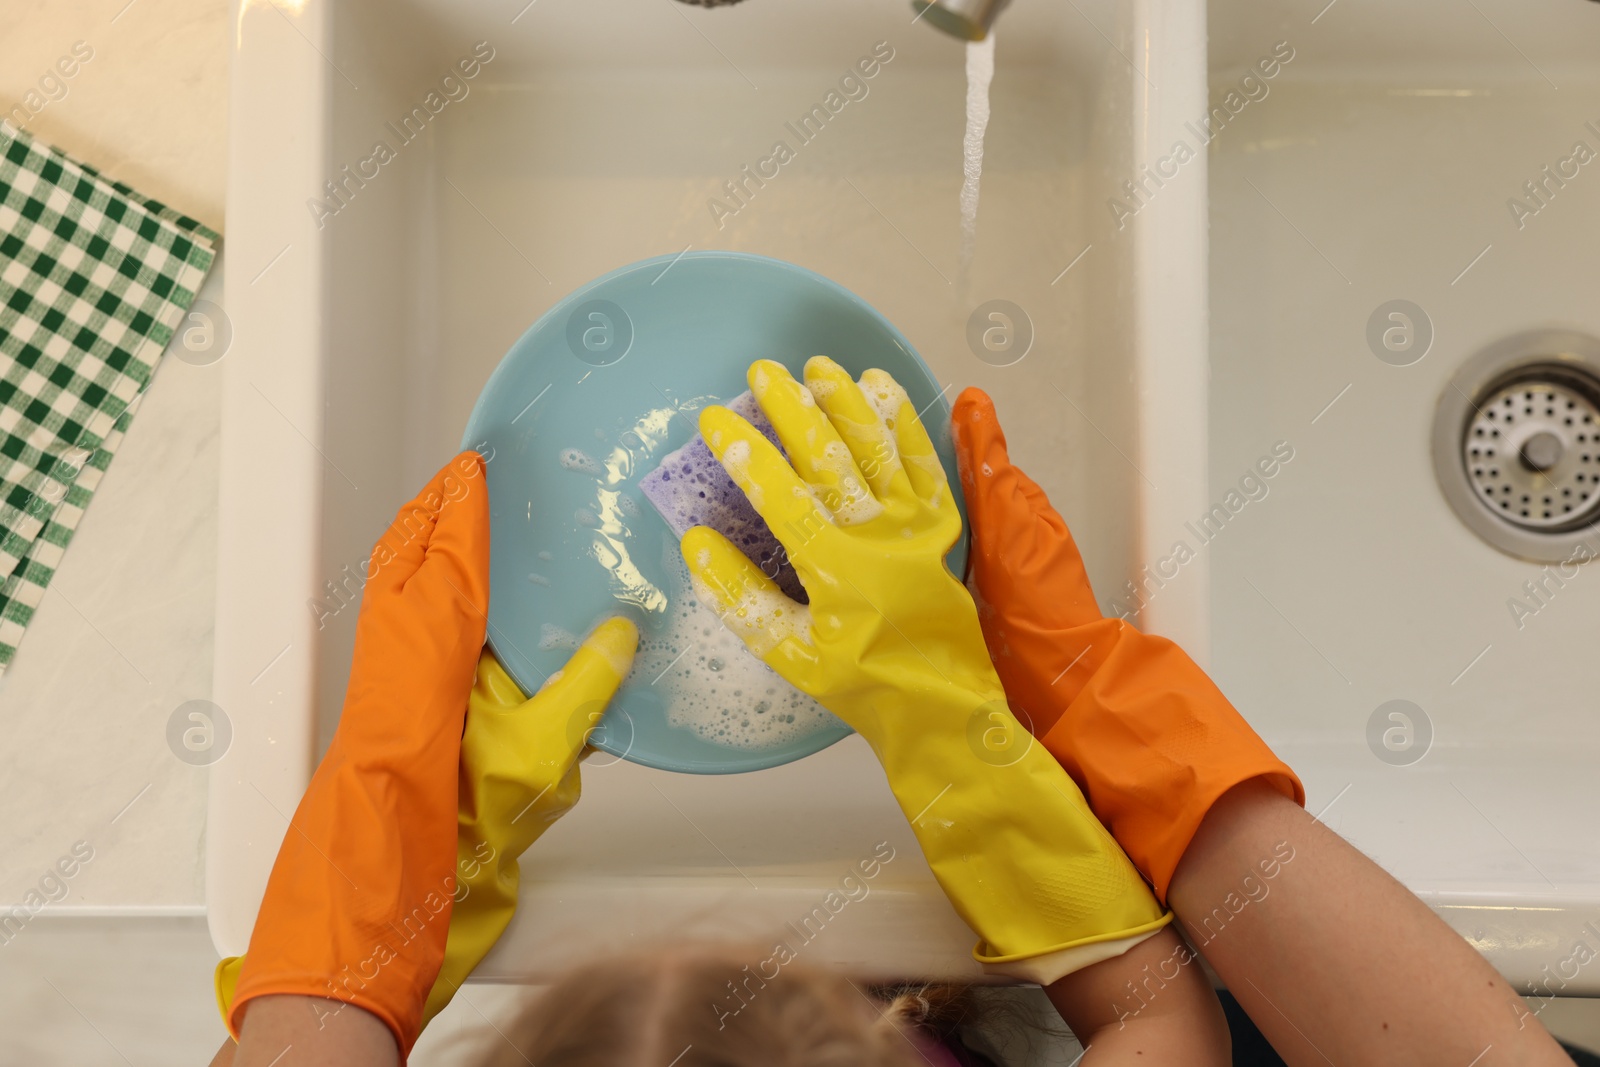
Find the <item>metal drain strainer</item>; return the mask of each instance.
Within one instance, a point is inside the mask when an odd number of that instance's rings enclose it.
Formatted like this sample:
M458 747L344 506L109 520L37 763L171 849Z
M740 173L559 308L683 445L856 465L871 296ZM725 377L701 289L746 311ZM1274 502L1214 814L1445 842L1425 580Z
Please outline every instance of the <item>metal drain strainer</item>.
M1459 370L1441 396L1435 418L1433 448L1435 472L1446 499L1463 522L1494 548L1536 562L1559 562L1572 558L1580 542L1593 538L1600 523L1600 339L1563 331L1537 331L1510 337L1477 354Z
M1595 457L1600 451L1600 409L1592 395L1576 384L1539 376L1501 386L1482 402L1462 439L1462 460L1482 500L1513 524L1536 530L1559 529L1589 520L1600 503L1600 464Z

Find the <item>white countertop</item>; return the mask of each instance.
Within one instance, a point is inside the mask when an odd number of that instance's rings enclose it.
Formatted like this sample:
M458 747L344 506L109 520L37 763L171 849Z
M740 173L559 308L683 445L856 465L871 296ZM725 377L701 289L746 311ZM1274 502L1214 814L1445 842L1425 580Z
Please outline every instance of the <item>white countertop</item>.
M166 744L167 718L180 703L210 695L215 571L219 365L196 368L167 355L157 373L8 671L0 681L0 720L6 732L0 763L0 906L17 903L78 840L95 850L55 911L202 911L205 770L176 760ZM36 109L23 128L119 180L221 229L226 168L228 6L216 0L54 0L49 4L0 6L0 109L21 125L15 108ZM93 56L62 78L57 65L79 41ZM222 305L221 260L200 295Z
M215 583L220 365L187 365L169 352L163 359L0 686L0 716L7 738L0 750L0 807L8 816L0 833L0 906L17 903L78 840L93 848L94 857L71 882L69 896L49 910L166 912L203 910L203 850L207 770L178 760L167 745L168 718L185 701L210 697ZM223 273L220 259L200 296L221 305Z
M223 0L52 0L47 4L0 4L0 115L42 103L24 127L30 133L220 231L222 227L227 157L228 4ZM61 78L57 65L79 41L93 55L69 78Z

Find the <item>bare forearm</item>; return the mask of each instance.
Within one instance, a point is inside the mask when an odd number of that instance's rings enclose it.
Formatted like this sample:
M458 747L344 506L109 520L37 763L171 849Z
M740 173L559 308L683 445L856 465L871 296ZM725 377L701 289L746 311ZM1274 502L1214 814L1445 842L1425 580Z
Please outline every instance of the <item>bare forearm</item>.
M299 1067L392 1067L399 1062L398 1050L389 1028L377 1017L353 1005L306 996L281 995L259 997L250 1004L236 1051L229 1041L213 1061L213 1066L260 1067L289 1062ZM292 1058L283 1056L288 1049L294 1049Z
M1081 1067L1110 1067L1117 1064L1170 1064L1197 1067L1227 1067L1231 1060L1227 1029L1218 1001L1192 952L1170 926L1123 955L1066 976L1045 989L1048 996L1086 1050Z
M1554 1041L1525 1010L1511 987L1465 942L1400 883L1294 803L1260 783L1245 783L1225 795L1208 815L1175 872L1168 899L1190 938L1289 1065L1339 1063L1571 1064Z

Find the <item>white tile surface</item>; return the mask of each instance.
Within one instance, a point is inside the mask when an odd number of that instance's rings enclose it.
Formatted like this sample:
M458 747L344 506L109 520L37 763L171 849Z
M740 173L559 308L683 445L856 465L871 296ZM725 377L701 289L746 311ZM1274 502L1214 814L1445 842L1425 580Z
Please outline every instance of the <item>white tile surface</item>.
M167 720L180 703L210 696L212 625L215 583L219 364L197 368L167 352L8 671L0 680L0 806L9 816L0 827L0 911L24 902L30 889L80 840L94 855L68 883L67 895L50 909L202 906L206 770L177 760L166 741ZM221 305L223 272L220 260L201 296Z

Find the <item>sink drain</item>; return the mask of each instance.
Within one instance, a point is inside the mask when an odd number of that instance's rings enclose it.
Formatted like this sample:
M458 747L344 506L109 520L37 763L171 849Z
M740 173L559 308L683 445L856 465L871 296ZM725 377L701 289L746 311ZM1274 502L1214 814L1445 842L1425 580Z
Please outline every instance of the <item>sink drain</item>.
M1538 562L1565 561L1600 520L1600 341L1578 334L1542 330L1509 338L1478 354L1459 371L1441 397L1434 427L1434 464L1444 495L1467 526L1499 551Z
M1532 530L1557 530L1591 521L1600 499L1600 466L1594 462L1599 413L1592 391L1537 370L1530 377L1502 386L1482 402L1462 439L1463 461L1482 500L1513 524Z

